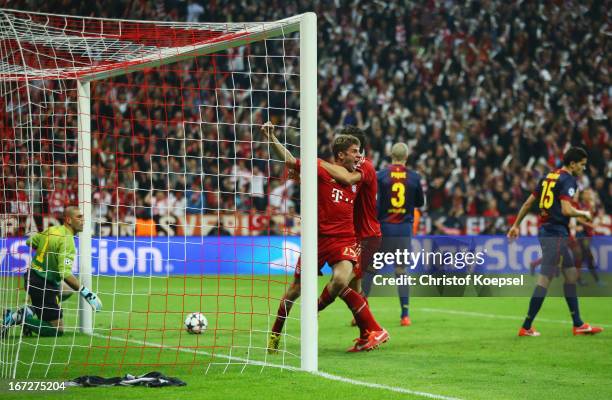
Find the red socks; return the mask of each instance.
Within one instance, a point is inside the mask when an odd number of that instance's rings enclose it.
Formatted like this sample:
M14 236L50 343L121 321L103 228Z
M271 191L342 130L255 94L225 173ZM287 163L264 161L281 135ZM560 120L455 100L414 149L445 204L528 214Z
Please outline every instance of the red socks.
M365 337L367 331L378 331L382 330L381 326L375 320L369 308L366 298L349 287L342 290L339 297L344 301L352 312L354 316L362 337ZM334 301L326 285L318 300L318 311L321 311Z
M375 320L370 310L367 302L363 296L353 290L349 286L340 293L340 297L347 305L351 310L355 318L357 324L360 329L361 335L363 337L366 331L378 331L382 330L381 326Z
M286 318L287 318L293 304L293 302L288 301L284 296L280 302L279 309L278 307L277 315L276 319L272 328L272 332L277 334L281 334Z
M318 311L322 311L324 309L334 301L335 299L329 292L327 285L326 285L323 290L318 300Z

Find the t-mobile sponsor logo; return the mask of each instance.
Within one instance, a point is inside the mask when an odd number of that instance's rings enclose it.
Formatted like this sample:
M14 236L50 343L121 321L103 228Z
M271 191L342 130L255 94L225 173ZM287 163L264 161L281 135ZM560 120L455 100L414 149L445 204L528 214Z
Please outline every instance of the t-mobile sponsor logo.
M332 193L331 195L333 202L338 203L342 201L349 203L350 203L354 202L348 197L343 196L343 194L342 190L336 188L332 188Z

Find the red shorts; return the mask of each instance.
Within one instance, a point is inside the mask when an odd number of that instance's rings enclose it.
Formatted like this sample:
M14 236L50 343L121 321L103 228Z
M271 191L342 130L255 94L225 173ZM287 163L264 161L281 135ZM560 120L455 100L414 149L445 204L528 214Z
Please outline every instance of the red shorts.
M321 275L321 270L326 263L332 266L341 261L347 260L353 263L355 275L359 274L361 277L361 272L359 271L357 246L354 238L342 238L320 237L318 241L318 265L319 275ZM301 270L301 257L296 266L294 276L297 280L300 278Z
M361 239L359 243L358 249L359 263L358 268L355 269L355 274L358 279L361 279L362 277L363 270L368 270L372 263L373 258L375 253L380 249L382 241L382 236L376 237L369 237Z

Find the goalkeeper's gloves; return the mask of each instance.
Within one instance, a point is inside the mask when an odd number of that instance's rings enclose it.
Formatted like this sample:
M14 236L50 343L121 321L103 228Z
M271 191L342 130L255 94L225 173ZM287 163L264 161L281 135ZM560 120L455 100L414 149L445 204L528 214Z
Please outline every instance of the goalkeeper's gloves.
M81 286L80 290L80 294L91 306L96 312L100 311L102 308L102 303L96 294L86 287L85 286Z

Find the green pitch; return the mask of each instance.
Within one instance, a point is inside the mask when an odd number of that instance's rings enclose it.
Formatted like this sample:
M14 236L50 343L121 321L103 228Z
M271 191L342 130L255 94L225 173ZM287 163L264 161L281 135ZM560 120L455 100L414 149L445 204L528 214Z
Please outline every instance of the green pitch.
M606 332L594 337L573 337L567 307L563 298L547 298L535 324L542 334L540 338L517 338L516 334L527 307L528 298L412 298L411 306L412 327L399 327L399 306L396 298L372 298L371 305L375 316L390 332L391 340L377 351L355 354L344 353L358 333L349 324L351 316L343 302L338 300L319 315L319 370L339 377L396 388L368 387L298 372L245 364L245 360L299 367L299 307L295 307L287 324L288 337L283 338L282 351L276 355L268 355L265 349L269 329L285 286L284 279L270 283L267 278L221 279L214 277L169 278L102 278L94 284L104 303L104 311L96 316L95 327L100 336L91 337L69 330L61 338L25 338L18 348L14 335L3 342L2 359L13 359L19 349L18 376L30 375L30 379L64 380L89 373L109 377L128 373L137 374L156 370L187 381L188 387L155 389L137 388L72 388L59 395L63 398L101 397L162 399L189 396L209 399L256 398L369 398L373 399L426 398L413 392L463 399L573 399L577 397L593 399L612 399L612 316L612 298L582 298L580 303L583 320L605 326ZM181 328L184 317L192 311L202 311L209 320L209 329L202 335L189 335ZM74 327L76 319L76 301L74 297L64 304L66 325ZM1 398L40 398L40 393L7 393L7 382L0 382Z

